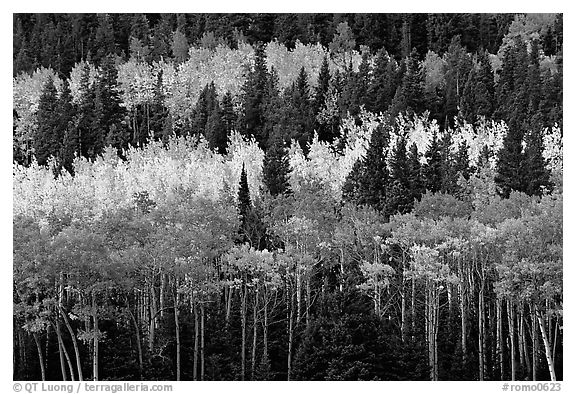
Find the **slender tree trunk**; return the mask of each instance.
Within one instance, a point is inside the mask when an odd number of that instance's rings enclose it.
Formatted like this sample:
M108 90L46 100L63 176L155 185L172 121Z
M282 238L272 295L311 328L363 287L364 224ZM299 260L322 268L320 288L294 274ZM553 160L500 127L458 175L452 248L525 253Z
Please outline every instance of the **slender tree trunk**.
M461 344L462 358L461 360L463 368L466 364L467 352L467 343L466 339L467 335L467 313L465 300L464 283L462 279L460 285L460 303L461 325Z
M93 321L94 323L93 331L94 329L93 352L93 377L94 381L99 381L99 370L98 366L99 362L99 333L98 316L96 300L96 295L94 291L92 293Z
M81 362L79 349L75 333L74 332L64 310L62 306L59 306L60 314L62 315L63 319L72 339L76 360L79 381L83 381L83 375L81 366Z
M64 357L63 343L61 335L58 318L56 318L56 324L55 322L59 353L59 358L61 370L62 379L63 381L67 381L68 379L66 371L66 366L65 362Z
M508 314L509 336L510 345L511 365L511 380L514 381L516 380L516 361L515 340L515 335L514 313L512 301L509 298L508 303Z
M175 325L176 347L176 381L181 381L181 345L180 334L179 311L179 306L177 290L178 286L177 279L174 285L174 297L173 295L174 303L174 319Z
M227 327L229 324L231 312L233 295L233 287L231 286L229 286L228 294L228 298L226 308L226 318L225 316L226 322Z
M400 329L401 333L401 342L405 342L406 320L406 301L405 286L406 280L405 271L405 267L403 267L401 283L401 293L400 291L401 299L401 325Z
M415 338L415 323L416 319L415 302L415 278L412 278L411 283L412 281L411 294L411 336L413 342Z
M41 372L41 377L42 381L46 381L46 371L44 362L44 358L40 341L37 333L33 332L32 334L36 344Z
M552 354L547 332L542 314L538 307L536 307L536 314L540 329L545 350L546 357L549 371L550 375L551 381L556 381L556 378L554 364L552 358Z
M203 301L200 305L201 316L200 325L200 334L201 332L200 341L200 380L204 381L205 367L205 339L204 335L205 331L205 307Z
M263 311L263 361L267 363L268 363L268 307L267 292L265 288L264 310Z
M498 356L498 362L500 374L500 380L504 381L504 360L503 337L502 311L502 300L497 296L496 303L497 326L496 331L497 350Z
M246 342L247 308L247 290L246 285L244 285L241 304L241 314L242 334L241 363L241 380L245 381L246 367Z
M288 318L288 357L287 380L290 381L291 379L292 364L293 338L293 332L294 310L294 296L293 293L290 297L291 301L290 304L290 310Z
M485 362L486 358L485 351L485 325L484 320L485 316L484 305L484 285L483 280L480 286L480 289L478 303L478 327L479 337L478 341L479 351L479 380L483 381L485 377Z
M256 363L256 358L257 336L258 318L257 314L258 306L258 293L257 288L254 295L253 316L253 339L252 343L251 362L251 380L254 380L255 375Z
M139 374L140 380L143 380L143 363L142 346L140 334L140 329L137 321L134 315L130 309L128 307L128 312L134 325L135 329L136 338L137 346L138 358Z
M538 342L538 337L535 306L532 303L531 308L531 325L532 331L531 329L532 335L532 380L535 381L537 380L538 350L539 347Z
M194 345L193 368L193 380L196 381L198 380L197 374L198 370L198 364L199 342L199 322L197 306L194 300L191 308L193 308L195 333L194 340Z

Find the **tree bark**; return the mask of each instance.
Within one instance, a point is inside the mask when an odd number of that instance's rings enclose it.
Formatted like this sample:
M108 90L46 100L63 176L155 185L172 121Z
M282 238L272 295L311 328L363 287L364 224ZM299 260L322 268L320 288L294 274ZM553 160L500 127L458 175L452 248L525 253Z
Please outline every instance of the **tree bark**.
M83 381L83 376L80 356L79 349L75 333L74 332L64 310L62 306L59 306L60 313L62 316L66 326L71 336L73 344L76 360L79 381Z
M143 363L142 346L140 334L140 329L137 321L134 315L130 309L128 307L128 311L135 328L136 340L137 344L138 360L139 370L139 374L140 380L143 380Z
M178 301L177 288L179 284L175 283L174 288L174 320L175 324L176 346L176 381L181 381L181 350L180 331Z
M256 362L256 357L257 337L258 317L257 313L258 307L258 293L257 288L254 295L253 316L253 339L252 343L251 362L251 380L254 380L255 376Z
M511 380L514 381L516 380L516 364L515 337L514 311L512 302L509 298L508 303L508 314L509 336L510 345L511 367Z
M201 302L200 305L201 316L200 325L200 335L201 333L200 342L200 380L204 381L205 365L205 341L204 337L205 329L205 307L203 302Z
M536 311L537 318L539 325L545 350L546 357L549 371L550 375L551 381L556 381L556 378L554 364L552 359L552 355L551 348L545 326L544 319L541 312L537 306Z
M43 355L40 341L36 332L32 333L36 344L41 372L41 377L42 381L46 381L46 373L44 361L44 357Z
M92 291L92 297L93 319L94 325L93 330L94 334L93 347L93 377L94 381L99 381L99 370L98 366L99 362L99 335L98 316L96 300L96 295L94 291Z
M197 306L194 300L192 305L194 316L194 325L195 329L194 344L193 367L193 380L198 380L197 376L198 368L198 364L199 342L199 322Z
M498 362L500 374L500 380L504 381L504 358L503 339L503 335L502 312L502 300L497 296L496 303L497 327L496 338L497 344Z

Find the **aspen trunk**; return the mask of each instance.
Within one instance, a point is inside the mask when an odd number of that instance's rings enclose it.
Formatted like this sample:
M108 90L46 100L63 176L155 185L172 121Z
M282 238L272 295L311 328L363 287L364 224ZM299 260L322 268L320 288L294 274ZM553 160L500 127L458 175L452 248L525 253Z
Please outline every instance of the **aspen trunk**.
M143 380L143 362L142 347L140 335L140 329L137 321L134 315L130 309L128 309L128 311L135 328L136 340L137 344L138 360L139 372L140 380Z
M247 307L247 289L245 285L244 286L242 297L241 312L242 335L241 362L241 380L245 381L246 365L246 339Z
M35 341L37 349L39 360L40 367L41 371L41 377L42 381L46 381L46 373L44 361L44 358L40 341L36 332L33 332L33 337Z
M204 381L205 361L205 346L204 335L205 329L204 331L205 323L205 308L203 303L200 303L201 318L200 323L200 331L201 335L200 340L200 380Z
M486 357L485 350L486 352L485 339L485 324L484 320L485 316L484 305L484 284L482 283L480 290L478 304L478 325L479 337L478 341L479 351L479 380L483 381L485 377L485 365Z
M405 343L406 319L406 308L405 285L405 280L406 282L405 273L405 269L403 269L401 283L401 325L400 329L401 333L401 341Z
M230 324L229 323L232 305L233 291L233 287L231 286L229 286L228 297L226 308L226 318L225 316L226 321L226 325Z
M537 380L538 350L539 346L538 345L538 334L537 329L536 314L534 305L531 305L531 310L532 314L531 319L532 345L532 380L535 381Z
M192 306L194 314L194 325L195 329L194 344L193 367L193 380L196 381L198 380L197 376L198 368L198 364L199 342L199 321L197 307L194 300Z
M416 315L415 308L415 278L412 278L411 297L411 337L413 342L415 338L415 313Z
M79 349L75 333L74 332L63 308L59 305L60 314L62 315L63 319L72 339L76 360L79 381L83 381L83 375L81 365L81 361L80 356Z
M99 381L99 370L98 366L99 362L99 340L98 335L99 337L98 315L97 311L96 296L94 290L92 293L93 321L94 326L93 328L94 332L93 349L93 377L94 381Z
M514 381L516 380L516 360L514 334L515 330L513 305L511 300L508 300L508 314L509 336L510 345L511 365L511 380Z
M63 381L67 381L68 380L66 371L66 367L64 357L63 343L60 330L60 325L59 320L57 317L55 327L56 325L56 331L58 344L59 352L59 358L61 370L62 379Z
M254 301L253 310L253 339L252 343L251 362L251 380L254 380L255 375L256 363L256 357L257 335L257 327L258 322L257 318L258 298L258 294L257 289L254 296L255 297Z
M178 301L178 296L176 292L177 286L178 286L176 282L174 289L174 320L175 324L176 346L176 381L181 381L181 351L180 330L179 318Z
M536 314L540 329L545 350L546 357L549 371L550 375L551 381L556 381L556 378L554 364L552 358L551 346L550 345L543 317L541 311L536 306Z
M263 361L267 363L268 361L268 303L266 297L266 289L265 291L265 295L263 315Z
M498 358L498 362L500 374L500 380L504 381L504 360L503 337L502 311L502 301L500 298L496 298L496 312L497 320L496 337Z

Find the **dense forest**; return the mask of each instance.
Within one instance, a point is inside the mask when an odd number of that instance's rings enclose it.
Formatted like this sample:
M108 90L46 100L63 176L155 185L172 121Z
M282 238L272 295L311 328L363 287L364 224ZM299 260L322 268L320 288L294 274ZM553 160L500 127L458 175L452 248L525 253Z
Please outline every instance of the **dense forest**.
M19 380L563 380L562 212L563 22L562 14L13 14L13 375Z

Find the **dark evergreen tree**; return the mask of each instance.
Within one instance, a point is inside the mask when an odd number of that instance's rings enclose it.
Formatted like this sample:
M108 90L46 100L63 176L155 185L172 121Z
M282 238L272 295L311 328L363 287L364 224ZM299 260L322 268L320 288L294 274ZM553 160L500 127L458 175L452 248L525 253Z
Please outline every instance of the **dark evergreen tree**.
M95 36L95 41L93 44L93 54L91 58L96 64L100 64L103 59L115 53L115 47L114 30L111 18L108 14L102 14L98 16L98 25Z
M249 70L246 81L243 87L243 92L242 96L243 108L242 115L240 119L240 129L244 135L248 136L253 135L261 147L266 147L268 136L265 132L265 128L264 107L267 83L269 76L266 64L266 57L263 45L258 45L255 49L255 60L253 69Z
M510 125L503 142L503 146L498 153L498 157L495 180L498 192L501 196L507 198L512 190L524 191L524 178L525 170L523 167L524 163L522 151L522 143L524 135L522 129L517 126Z
M290 191L289 178L290 166L288 157L284 142L281 138L277 137L273 139L273 140L271 145L266 152L263 165L263 181L267 189L273 197L275 196L286 193Z
M378 53L376 58L372 81L368 90L368 99L367 108L371 111L376 113L387 111L394 97L397 87L397 65L395 60L389 56L385 49L381 49Z
M442 188L443 159L442 161L442 144L438 137L438 133L434 131L431 142L425 154L426 162L423 168L424 182L426 189L434 193L440 191Z
M408 173L409 185L411 197L413 203L415 199L419 200L421 196L425 191L425 186L422 174L422 166L420 162L420 155L417 146L414 142L410 147L407 159L408 163Z
M420 113L425 109L424 92L424 79L421 67L416 50L413 50L409 57L406 60L406 70L402 78L402 83L397 89L391 105L391 112L393 116L401 112L407 111L409 113Z
M523 192L529 195L534 195L541 196L546 189L550 189L552 185L550 181L550 172L546 167L546 162L543 156L543 148L542 132L538 129L534 129L526 134L526 145L522 162Z
M154 95L149 109L150 115L149 127L154 139L164 141L166 142L171 134L170 130L166 130L165 127L169 113L164 103L165 97L163 90L163 73L161 69L158 73L154 89ZM168 131L168 133L164 132Z
M217 101L214 107L211 112L207 120L205 132L206 138L209 144L210 148L216 151L221 154L225 154L227 143L227 134L224 122L223 123L222 115L219 103Z
M413 200L410 188L410 164L406 153L406 140L405 136L399 137L393 150L390 162L390 181L387 192L387 205L386 210L388 215L399 213L403 214L409 212L412 208Z
M58 157L62 144L63 136L59 124L58 102L57 91L53 80L50 76L43 88L40 98L37 117L38 121L38 128L35 136L33 140L33 146L36 159L39 165L46 165L48 160L51 156Z
M389 142L390 128L389 124L380 125L373 131L368 149L364 158L356 162L351 172L348 176L342 190L343 200L355 203L358 205L369 205L380 211L385 213L386 204L387 202L386 193L389 177L386 161L386 150Z

